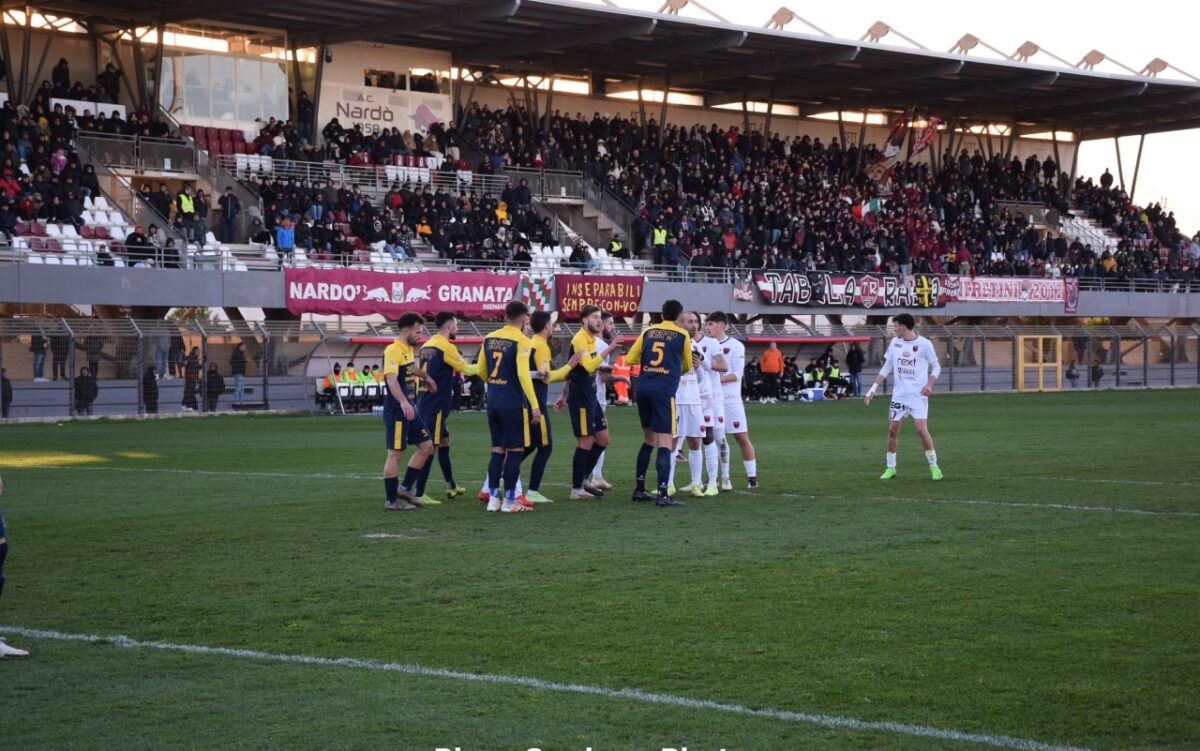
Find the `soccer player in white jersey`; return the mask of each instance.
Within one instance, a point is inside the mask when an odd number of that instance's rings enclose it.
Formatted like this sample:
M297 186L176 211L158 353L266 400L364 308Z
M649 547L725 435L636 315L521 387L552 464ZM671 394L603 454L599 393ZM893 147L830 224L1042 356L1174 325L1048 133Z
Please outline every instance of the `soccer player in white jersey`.
M720 376L729 370L716 339L701 335L700 313L693 311L689 320L692 337L702 356L701 371L699 382L703 431L702 448L708 482L705 489L705 496L717 496L719 484L719 446L725 439L723 422L718 423L717 414L723 415L723 399Z
M702 482L702 461L701 444L704 434L700 381L708 382L708 372L705 366L705 356L694 339L694 333L698 326L698 319L694 313L685 312L679 318L678 325L689 333L690 355L692 359L692 369L681 375L675 398L677 416L675 441L668 483L668 495L675 496L674 479L678 455L685 443L688 449L687 458L690 474L690 483L683 490L694 497L702 497L706 494Z
M941 372L940 364L933 344L915 331L915 319L911 314L903 313L893 317L895 336L888 347L882 368L864 398L864 404L869 405L877 390L885 381L888 373L894 373L894 385L889 412L889 427L885 470L880 479L887 480L896 476L896 455L901 422L906 417L911 416L922 442L933 481L940 480L944 477L938 465L934 445L927 426L929 396Z
M706 328L708 335L717 341L718 347L728 366L728 370L720 376L724 415L717 420L723 420L725 436L732 436L739 446L748 480L747 489L758 489L755 451L748 434L748 425L741 393L745 362L745 348L743 343L727 334L728 317L722 311L715 311L707 317ZM726 438L726 448L722 451L720 464L721 490L733 490L730 475L728 442Z
M607 383L618 378L628 381L623 377L612 376L612 362L622 353L616 342L615 320L609 311L601 311L602 331L596 339L596 353L604 358L596 374L598 398L601 412L606 414L607 402ZM604 491L612 490L613 486L603 478L603 471L606 449L598 457L590 479L590 484Z

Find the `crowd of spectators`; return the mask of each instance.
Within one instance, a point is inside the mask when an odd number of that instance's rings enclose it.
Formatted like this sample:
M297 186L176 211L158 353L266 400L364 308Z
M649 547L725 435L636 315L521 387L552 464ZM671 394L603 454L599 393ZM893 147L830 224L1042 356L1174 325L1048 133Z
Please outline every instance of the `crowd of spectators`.
M552 114L548 133L528 120L523 108L492 109L476 105L464 116L463 135L486 155L480 170L503 164L533 168L581 170L600 182L637 214L631 245L622 250L670 266L817 271L822 270L1019 276L1196 279L1198 239L1182 237L1159 208L1135 208L1117 188L1092 193L1090 180L1074 184L1052 159L987 157L980 151L942 154L936 171L925 161L901 164L884 188L862 171L878 155L874 145L860 149L804 135L788 138L716 125L660 128L652 118L645 124L619 117ZM1072 200L1104 210L1122 242L1116 254L1031 227L1026 216L999 205L998 201L1041 203L1061 215L1069 215ZM1136 242L1139 226L1144 237L1158 242Z

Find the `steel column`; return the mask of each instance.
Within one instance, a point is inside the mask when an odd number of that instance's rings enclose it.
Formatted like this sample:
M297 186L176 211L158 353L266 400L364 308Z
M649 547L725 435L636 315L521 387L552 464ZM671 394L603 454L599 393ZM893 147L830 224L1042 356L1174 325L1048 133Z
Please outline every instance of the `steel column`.
M1140 135L1134 170L1129 195L1129 199L1132 203L1136 191L1145 140L1145 133Z
M314 81L313 110L313 122L311 125L312 134L311 143L316 144L321 143L322 133L315 127L320 121L320 113L319 108L320 102L326 53L326 49L322 44L315 49L317 54Z
M1125 183L1120 145L1118 136L1114 136L1113 138L1116 154L1116 158L1118 169L1118 174L1121 190L1125 191L1126 187Z
M669 70L665 78L665 82L663 90L663 97L658 126L658 147L661 148L662 144L663 135L666 128L666 117L667 117L671 75Z

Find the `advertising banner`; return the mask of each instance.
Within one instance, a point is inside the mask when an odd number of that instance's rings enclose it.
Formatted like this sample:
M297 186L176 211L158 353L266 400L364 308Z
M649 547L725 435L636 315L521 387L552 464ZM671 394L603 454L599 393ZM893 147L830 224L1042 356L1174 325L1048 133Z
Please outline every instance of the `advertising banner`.
M484 272L423 272L399 274L343 269L285 268L285 303L290 313L363 316L379 314L393 320L406 311L431 316L444 309L468 317L497 318L502 316L505 305L514 298L519 275Z

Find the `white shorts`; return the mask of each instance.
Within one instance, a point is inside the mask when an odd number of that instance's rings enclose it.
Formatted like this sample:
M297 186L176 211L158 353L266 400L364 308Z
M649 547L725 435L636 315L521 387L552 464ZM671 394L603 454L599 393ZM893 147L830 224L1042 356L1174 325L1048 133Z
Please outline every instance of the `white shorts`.
M894 400L890 402L889 411L889 420L894 422L903 420L906 417L911 417L915 420L927 420L928 416L928 397L919 397L919 398L903 402L899 402Z
M688 404L682 405L676 404L676 435L691 438L702 438L704 425L701 404Z
M725 400L723 405L724 429L726 434L736 434L748 432L748 424L745 413L744 404L739 398L735 400Z

